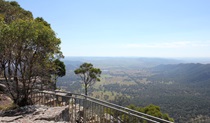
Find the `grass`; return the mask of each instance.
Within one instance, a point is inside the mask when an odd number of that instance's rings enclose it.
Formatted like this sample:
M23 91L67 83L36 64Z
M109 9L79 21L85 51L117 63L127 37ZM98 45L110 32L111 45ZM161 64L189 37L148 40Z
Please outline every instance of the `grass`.
M17 108L17 104L16 106L11 99L4 94L0 94L0 110L10 110L16 108Z
M3 111L7 110L11 110L17 108L17 107L18 106L13 103L9 103L11 104L0 105L0 110L5 110Z

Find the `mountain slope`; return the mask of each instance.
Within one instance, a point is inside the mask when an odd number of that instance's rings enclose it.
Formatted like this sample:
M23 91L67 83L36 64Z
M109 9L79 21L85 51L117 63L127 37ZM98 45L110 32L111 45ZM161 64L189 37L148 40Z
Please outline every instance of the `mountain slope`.
M209 81L210 79L210 64L197 64L191 63L189 64L185 64L167 65L160 65L156 67L152 68L152 71L156 74L152 76L150 78L151 81L171 81L183 83L205 83Z

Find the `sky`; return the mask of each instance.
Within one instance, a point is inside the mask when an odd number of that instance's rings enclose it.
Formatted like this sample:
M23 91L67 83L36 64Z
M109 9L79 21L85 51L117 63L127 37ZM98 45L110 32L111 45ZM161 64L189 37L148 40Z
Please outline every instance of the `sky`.
M62 40L61 47L64 56L101 56L108 57L106 56L115 57L162 57L166 58L175 57L202 57L210 57L210 0L16 0L23 8L32 12L34 17L43 17L47 22L51 24L52 29L56 32L58 38Z

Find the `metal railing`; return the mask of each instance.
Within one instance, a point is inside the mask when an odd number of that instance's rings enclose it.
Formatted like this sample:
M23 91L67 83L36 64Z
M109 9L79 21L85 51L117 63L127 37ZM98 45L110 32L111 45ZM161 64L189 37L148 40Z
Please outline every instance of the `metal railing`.
M70 122L73 123L172 123L172 122L159 118L149 115L124 107L111 103L97 99L81 94L71 93L56 91L55 92L49 91L37 91L32 94L32 99L35 104L44 105L51 106L49 107L60 106L64 106L68 105L69 107Z

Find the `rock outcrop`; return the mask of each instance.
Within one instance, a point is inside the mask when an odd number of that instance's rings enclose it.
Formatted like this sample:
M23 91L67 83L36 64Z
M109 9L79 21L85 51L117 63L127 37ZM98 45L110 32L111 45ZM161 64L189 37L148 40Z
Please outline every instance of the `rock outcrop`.
M29 106L21 107L21 108L0 113L0 122L2 123L6 123L10 122L15 123L68 123L70 119L69 114L69 108L68 106L56 107L37 106L36 105L34 106L35 105L31 106Z

